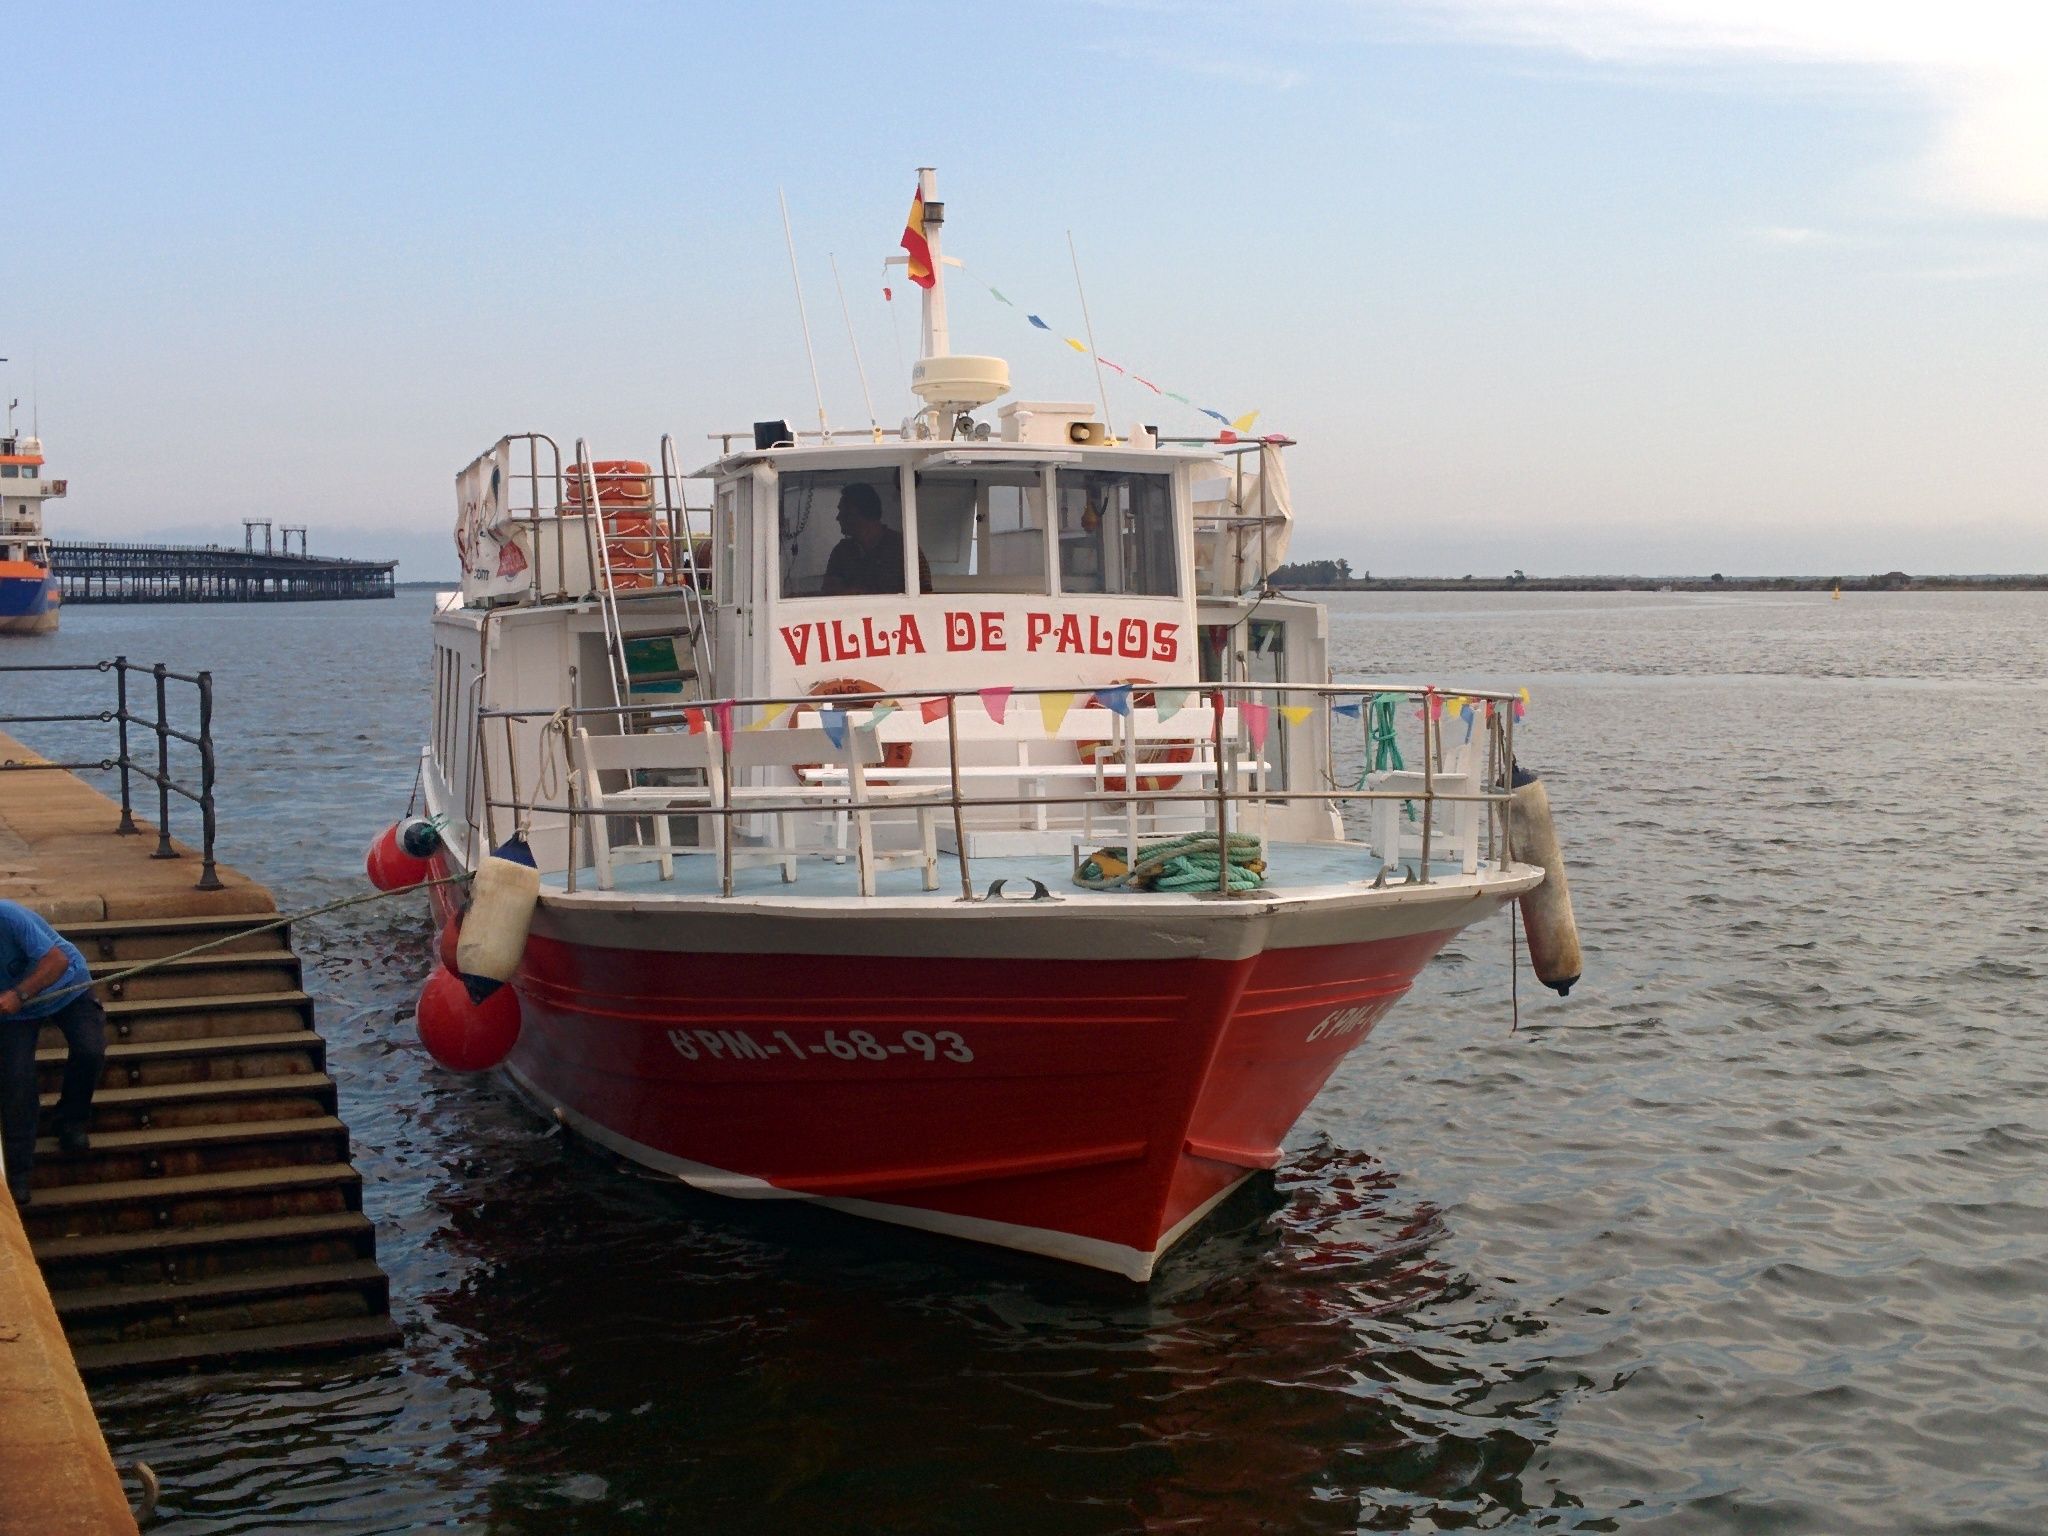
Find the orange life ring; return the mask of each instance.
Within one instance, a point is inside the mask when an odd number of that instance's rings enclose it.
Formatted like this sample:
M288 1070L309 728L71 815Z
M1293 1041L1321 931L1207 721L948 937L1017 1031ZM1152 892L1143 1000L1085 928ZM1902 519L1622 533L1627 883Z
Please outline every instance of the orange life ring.
M1196 745L1193 741L1167 741L1138 748L1138 761L1147 764L1183 764L1194 760ZM1182 775L1137 775L1131 794L1167 793L1179 785ZM1076 747L1081 762L1091 764L1106 756L1113 758L1118 755L1120 745L1117 741L1077 740ZM1132 708L1156 707L1155 695L1145 685L1152 680L1129 678L1117 680L1113 686L1136 685L1130 699ZM1117 774L1104 776L1103 787L1109 793L1126 793L1124 776ZM1107 708L1091 696L1088 708Z
M823 697L882 694L884 690L870 681L850 678L826 680L812 685L808 691L812 696ZM913 754L913 744L905 740L883 743L883 771L909 767ZM789 727L797 727L810 711L808 706L797 706L786 720ZM819 764L800 765L794 770L800 780L808 770L815 771Z
M565 504L580 508L584 505L586 472L595 483L597 503L606 507L653 507L654 497L650 466L640 461L597 461L570 465L565 473L566 484Z
M566 475L565 508L584 511L587 495L593 495L601 520L604 559L614 590L642 590L654 585L657 564L667 567L667 550L655 524L653 484L650 467L642 461L598 461L570 465ZM586 472L595 489L586 488Z

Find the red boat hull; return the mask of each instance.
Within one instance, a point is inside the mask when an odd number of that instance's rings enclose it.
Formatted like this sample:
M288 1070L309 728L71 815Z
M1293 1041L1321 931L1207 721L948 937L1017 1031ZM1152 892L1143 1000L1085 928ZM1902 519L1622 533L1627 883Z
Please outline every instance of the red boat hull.
M1015 959L708 952L603 947L534 933L517 980L524 1025L507 1069L528 1093L575 1128L632 1159L725 1194L819 1199L867 1215L1146 1277L1159 1255L1247 1176L1279 1162L1281 1140L1336 1067L1464 921L1452 927L1355 943L1267 950L1242 959Z

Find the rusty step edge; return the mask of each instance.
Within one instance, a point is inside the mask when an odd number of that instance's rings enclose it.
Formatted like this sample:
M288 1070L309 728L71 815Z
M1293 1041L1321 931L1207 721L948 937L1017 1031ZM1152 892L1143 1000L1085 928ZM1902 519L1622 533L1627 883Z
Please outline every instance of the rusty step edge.
M331 1108L337 1088L335 1080L325 1072L316 1072L150 1085L99 1087L93 1098L94 1109L142 1110L200 1104L218 1100L223 1102L279 1096L326 1098ZM54 1091L39 1095L39 1107L46 1112L55 1109L61 1093Z
M105 919L53 924L62 935L73 942L133 936L150 936L212 930L239 931L277 921L286 914L269 910L238 913L189 914L169 917ZM274 930L281 935L288 933L288 927Z
M251 1271L184 1281L112 1285L50 1292L58 1316L67 1324L178 1305L201 1306L271 1296L344 1290L377 1292L369 1298L377 1312L388 1310L388 1278L375 1261L360 1258L323 1265Z
M241 993L113 1000L103 1004L111 1024L140 1015L246 1011L262 1008L309 1008L314 1001L310 994L297 989L278 992Z
M107 1060L110 1065L125 1061L192 1056L222 1055L297 1047L324 1050L325 1041L316 1031L308 1030L144 1041L112 1041L107 1047ZM39 1048L36 1053L37 1066L61 1066L68 1054L62 1045Z
M137 1258L147 1254L255 1246L271 1243L332 1239L374 1242L375 1228L370 1219L359 1211L343 1211L178 1228L159 1228L127 1233L99 1233L32 1240L32 1247L38 1262L47 1268L64 1264Z
M36 1162L82 1163L100 1154L132 1153L323 1135L347 1135L347 1127L337 1116L329 1116L282 1119L244 1120L92 1133L90 1151L74 1159L61 1153L55 1136L39 1138L36 1144Z
M388 1316L311 1323L80 1346L74 1351L77 1365L82 1375L99 1378L130 1373L156 1373L192 1366L216 1366L286 1356L365 1351L393 1346L401 1340L401 1330Z
M36 1190L31 1215L40 1218L52 1213L126 1204L157 1204L172 1199L310 1189L339 1185L359 1190L360 1174L347 1162L326 1163L59 1186Z
M151 968L146 974L195 973L252 968L298 966L301 960L291 949L279 948L242 951L217 951L206 954L149 960L114 958L88 958L87 965L96 980L146 964Z

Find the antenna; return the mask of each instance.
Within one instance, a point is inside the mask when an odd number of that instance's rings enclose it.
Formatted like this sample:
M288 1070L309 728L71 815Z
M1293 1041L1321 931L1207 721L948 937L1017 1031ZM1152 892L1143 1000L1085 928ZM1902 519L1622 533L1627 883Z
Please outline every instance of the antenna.
M836 263L836 254L828 253L828 261L831 267L857 370L870 421L870 427L876 441L880 441L882 435L876 418L871 395L866 378L841 278Z
M779 186L778 193L800 318L813 383L821 434L828 442L830 435L814 351L801 286L786 197Z
M885 307L888 311L892 334L892 346L897 364L897 377L902 380L910 379L910 370L905 364L899 325L890 286L884 283ZM884 260L883 275L885 279L889 276L888 270L892 260Z
M1093 332L1072 233L1070 228L1067 235L1087 337L1103 409L1103 425L1106 433L1113 435L1106 389L1106 383Z

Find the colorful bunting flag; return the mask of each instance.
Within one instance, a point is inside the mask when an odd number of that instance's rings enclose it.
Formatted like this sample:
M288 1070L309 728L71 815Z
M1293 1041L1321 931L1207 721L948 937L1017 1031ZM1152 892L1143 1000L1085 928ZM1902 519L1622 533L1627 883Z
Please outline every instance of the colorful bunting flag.
M1239 710L1244 722L1253 752L1262 752L1267 739L1270 713L1269 706L1248 700L1239 704Z
M871 726L877 726L890 715L900 710L900 705L891 699L877 702L872 708L869 722Z
M732 744L732 723L734 704L732 700L723 700L712 703L711 708L723 750L729 754Z
M979 696L988 717L998 724L1004 724L1008 700L1012 692L1012 688L1004 686L984 688L979 691Z
M1048 736L1057 736L1063 721L1072 706L1075 695L1069 691L1040 694L1038 699L1043 725Z
M764 707L759 717L743 728L748 731L756 731L768 728L788 713L792 706L786 703Z
M935 698L920 701L920 711L924 723L933 723L946 717L949 701L945 698Z
M1230 418L1215 410L1207 408L1197 408L1200 414L1210 417L1226 426L1230 426Z
M1188 396L1164 389L1154 382L1129 370L1125 366L1093 352L1087 343L1076 337L1061 337L1068 347L1154 393L1196 410ZM1203 409L1202 413L1238 432L1248 431L1261 413L1256 410L1238 418L1235 423L1218 411ZM1021 308L1007 295L977 275L973 278L998 303L1014 309ZM1055 334L1053 327L1040 314L1024 311L1024 319L1034 328ZM912 209L918 220L918 234L922 240L921 202ZM1227 443L1237 440L1226 435L1218 440ZM912 262L913 280L929 282L915 277L916 265ZM885 299L890 296L885 287Z
M1121 717L1129 717L1131 706L1132 687L1128 684L1121 684L1098 690L1094 694L1094 700Z
M1280 712L1290 725L1299 726L1306 722L1314 713L1314 705L1280 705Z
M1349 703L1331 705L1331 714L1348 718L1361 718L1363 711L1363 704L1359 700Z
M846 743L848 723L846 710L835 706L826 706L819 711L820 723L835 749L844 750Z
M1157 707L1157 718L1161 723L1170 720L1184 708L1193 690L1185 688L1160 688L1153 691Z
M683 713L687 732L692 735L703 734L706 729L706 721L704 711L700 708L686 707Z

